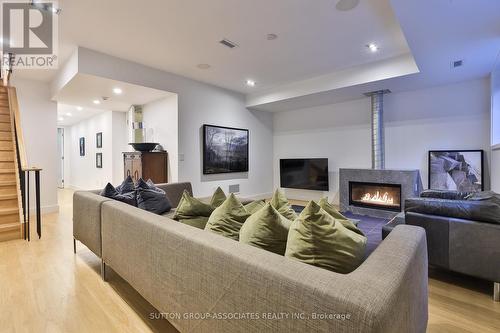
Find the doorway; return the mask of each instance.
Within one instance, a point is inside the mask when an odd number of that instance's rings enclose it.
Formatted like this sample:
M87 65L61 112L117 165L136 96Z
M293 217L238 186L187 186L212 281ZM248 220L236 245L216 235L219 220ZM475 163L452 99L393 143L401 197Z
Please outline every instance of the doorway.
M58 166L58 187L60 188L64 188L64 128L58 128L57 131L57 141L58 157L59 161Z

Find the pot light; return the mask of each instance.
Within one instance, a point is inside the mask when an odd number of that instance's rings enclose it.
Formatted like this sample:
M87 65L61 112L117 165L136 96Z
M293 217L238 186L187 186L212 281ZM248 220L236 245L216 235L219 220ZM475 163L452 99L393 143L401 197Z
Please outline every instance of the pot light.
M58 121L62 121L65 119L62 117L58 117Z
M79 111L82 111L83 109L83 107L79 106L78 106L75 108Z
M372 43L369 44L365 46L373 53L377 52L379 49L379 48L376 44Z
M119 95L123 93L122 89L120 88L114 88L113 91L114 94Z
M211 66L208 64L207 64L201 63L203 64L199 64L198 63L197 68L204 70L206 70L210 68Z
M246 82L247 86L254 87L256 84L257 83L253 80L248 79Z
M66 113L65 115L69 117L73 116L72 115L71 113Z
M93 103L97 105L101 104L102 103L98 100L93 100Z
M279 37L275 34L272 33L268 34L267 33L266 39L272 41L270 40L275 40Z

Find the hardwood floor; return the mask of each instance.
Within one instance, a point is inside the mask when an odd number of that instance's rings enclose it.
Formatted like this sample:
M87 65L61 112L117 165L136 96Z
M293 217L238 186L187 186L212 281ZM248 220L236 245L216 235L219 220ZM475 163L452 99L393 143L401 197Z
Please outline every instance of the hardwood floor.
M157 311L115 273L108 269L108 282L103 282L100 277L100 260L82 244L77 244L77 254L73 255L72 230L72 192L68 190L60 190L61 211L57 214L44 215L43 239L38 240L33 233L31 243L21 240L16 240L0 243L0 332L177 332L166 320L149 320L150 313ZM428 332L500 332L500 303L494 303L492 299L492 283L446 272L432 271L429 283L429 317Z

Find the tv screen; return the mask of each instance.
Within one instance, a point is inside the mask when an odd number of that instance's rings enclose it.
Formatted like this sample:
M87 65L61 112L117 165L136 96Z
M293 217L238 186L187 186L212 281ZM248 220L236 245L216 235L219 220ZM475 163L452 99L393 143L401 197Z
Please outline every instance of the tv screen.
M288 188L312 190L327 191L329 190L328 168L328 158L314 158L310 159L280 159L280 183L282 188Z

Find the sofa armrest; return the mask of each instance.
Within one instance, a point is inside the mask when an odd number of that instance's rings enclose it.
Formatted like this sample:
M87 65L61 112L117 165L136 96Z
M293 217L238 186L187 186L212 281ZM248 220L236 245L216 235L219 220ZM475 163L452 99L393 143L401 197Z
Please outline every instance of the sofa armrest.
M168 319L179 331L229 332L425 332L427 322L427 258L425 232L421 227L398 226L362 265L352 273L345 275L318 268L173 221L169 219L151 214L119 202L105 202L103 206L103 260L134 287L137 291L159 310L180 316ZM211 318L199 319L191 316L208 314L236 315L223 320ZM262 318L266 315L284 315L280 320ZM248 313L259 316L259 320L240 316ZM331 317L319 319L325 315Z
M108 198L101 196L94 191L76 191L73 196L73 237L85 245L94 253L101 258L101 209L102 203L113 200Z

